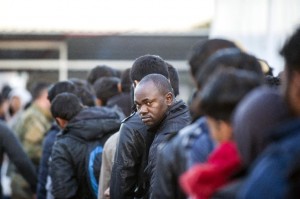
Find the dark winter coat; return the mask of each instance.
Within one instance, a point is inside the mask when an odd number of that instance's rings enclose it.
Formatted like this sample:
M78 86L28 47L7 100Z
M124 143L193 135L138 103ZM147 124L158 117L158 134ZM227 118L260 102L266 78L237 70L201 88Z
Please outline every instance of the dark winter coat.
M195 140L201 136L207 137L208 133L208 130L205 117L201 117L193 123L180 130L178 134L165 144L165 146L161 148L161 153L158 153L158 157L156 169L157 171L157 176L152 193L154 198L175 199L183 199L187 198L187 197L180 187L178 181L179 176L188 169L190 164L189 162L191 158L190 154L195 141ZM205 148L211 145L204 145L202 154L206 154L206 151L212 151L213 147Z
M261 198L268 199L295 198L299 198L299 195L292 195L299 193L299 161L300 149L299 145L300 141L300 119L295 119L288 122L286 122L276 129L273 133L273 143L269 145L265 151L261 154L249 176L246 180L242 188L238 198L255 198L259 199Z
M151 146L149 150L148 164L146 169L146 173L149 178L150 182L150 197L154 198L156 198L151 196L152 189L154 186L156 180L157 172L156 166L157 164L157 159L158 151L162 150L160 148L159 150L159 145L165 142L175 135L176 134L183 128L188 125L191 121L190 113L189 112L188 108L184 102L180 100L176 102L171 106L167 112L165 117L158 127L154 129L149 129L149 134L155 134L155 137Z
M87 154L87 147L86 142L92 142L97 139L101 140L106 139L112 134L119 130L121 120L120 116L112 109L100 107L93 107L84 109L71 120L62 132L62 134L58 136L57 140L53 147L52 152L50 166L50 174L52 181L52 193L55 198L75 198L79 199L84 198L93 198L92 192L88 189L87 174L87 170L85 170L85 158Z
M114 164L113 164L111 180L110 185L110 199L130 199L144 195L144 176L143 172L147 164L148 156L148 150L151 144L153 139L152 135L147 133L147 126L145 126L137 113L133 113L133 114L124 120L120 128L120 137L115 156Z

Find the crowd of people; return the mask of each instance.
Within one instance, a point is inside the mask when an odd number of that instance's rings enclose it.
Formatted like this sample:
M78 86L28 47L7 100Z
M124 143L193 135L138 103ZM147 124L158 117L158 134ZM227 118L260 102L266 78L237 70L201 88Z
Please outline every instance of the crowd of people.
M221 39L209 39L197 43L187 52L190 74L195 84L193 93L187 103L180 99L179 81L180 77L175 67L158 55L146 54L134 59L131 68L121 71L111 66L99 65L93 68L85 79L72 78L50 84L37 81L29 91L3 86L0 98L0 138L1 168L2 184L0 191L2 198L21 199L107 199L162 199L255 198L299 198L300 172L300 161L298 160L300 136L300 122L298 118L300 111L300 27L286 41L279 53L284 58L285 64L284 70L277 77L272 74L272 67L266 66L266 62L246 52L232 41Z

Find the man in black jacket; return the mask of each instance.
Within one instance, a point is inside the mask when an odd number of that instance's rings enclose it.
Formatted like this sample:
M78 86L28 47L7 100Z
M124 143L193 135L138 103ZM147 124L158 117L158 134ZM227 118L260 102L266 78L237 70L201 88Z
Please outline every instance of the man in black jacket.
M148 161L148 151L153 140L153 136L147 132L147 128L140 119L139 115L135 112L123 121L120 130L120 136L115 155L115 160L113 165L110 186L110 195L111 199L125 199L139 198L145 195L145 181L144 170ZM142 78L149 74L158 73L168 78L168 69L165 61L158 56L154 55L145 55L136 59L130 71L131 79L135 87Z
M61 93L55 97L51 104L51 112L56 121L63 130L60 136L58 135L57 140L53 147L51 156L50 169L50 174L52 181L52 193L55 198L75 198L79 199L88 198L94 198L98 195L90 189L87 176L88 175L86 167L86 157L88 152L88 144L99 141L103 148L104 143L110 135L118 131L121 122L121 118L123 114L119 114L114 110L102 107L96 107L84 108L81 103L79 98L75 95L70 93Z
M161 75L157 74L150 74L143 78L137 86L135 90L134 97L134 101L136 105L137 110L144 124L148 126L148 134L152 134L154 137L154 139L149 150L148 163L145 173L150 183L149 188L149 193L151 198L152 189L154 184L156 180L156 165L157 155L163 145L163 143L167 141L177 133L181 129L190 123L191 120L189 111L187 106L182 100L176 101L173 90L170 83L167 78Z

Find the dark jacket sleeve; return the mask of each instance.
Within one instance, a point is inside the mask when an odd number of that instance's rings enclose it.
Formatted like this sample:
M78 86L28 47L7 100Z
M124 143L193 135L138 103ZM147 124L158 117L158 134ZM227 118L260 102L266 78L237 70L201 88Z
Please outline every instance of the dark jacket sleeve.
M31 189L34 193L36 192L37 178L37 176L35 168L33 164L24 151L19 141L15 136L13 132L3 123L1 121L0 126L0 138L1 146L3 147L9 158L12 162L17 168L20 173L30 185Z
M75 177L76 174L73 167L73 163L71 161L71 156L67 149L64 145L64 143L63 143L58 142L53 145L50 163L49 166L49 172L52 182L52 195L57 199L63 198L66 199L74 198L76 195L78 187L78 183Z
M150 197L152 199L183 199L188 198L181 189L178 182L178 178L181 173L186 170L186 157L184 154L184 149L181 145L181 141L182 137L176 136L171 142L167 142L159 151L157 155L157 163L156 168L154 174L155 176L153 186Z
M47 192L46 189L46 185L48 173L49 164L48 164L52 149L53 143L54 145L56 135L59 131L59 129L57 128L52 128L47 134L47 135L44 140L43 145L43 150L42 157L40 161L39 172L38 179L37 194L37 198L41 199L45 199L46 197Z
M206 162L209 155L213 150L214 148L214 144L210 135L208 131L209 130L203 130L203 131L195 141L192 147L191 154L191 159L192 165L199 163L201 163Z
M120 138L117 149L115 154L115 158L112 170L112 173L110 185L110 195L111 199L117 199L134 198L135 187L137 183L138 179L138 169L140 164L139 159L141 151L139 151L135 143L135 139L136 139L134 130L124 123L120 127Z

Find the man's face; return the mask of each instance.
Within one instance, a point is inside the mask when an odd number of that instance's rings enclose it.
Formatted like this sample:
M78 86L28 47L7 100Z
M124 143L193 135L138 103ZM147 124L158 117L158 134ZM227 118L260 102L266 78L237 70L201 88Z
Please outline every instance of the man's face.
M134 97L134 101L136 105L137 109L138 112L144 124L151 127L157 125L163 118L168 108L172 103L173 98L171 94L169 93L165 95L161 94L154 84L152 83L154 82L148 82L141 85L138 85L135 90ZM171 100L170 98L171 95Z
M294 115L299 116L300 116L300 72L297 72L295 71L290 74L289 75L287 71L285 71L285 76L282 87L283 88L283 92L290 108L290 109Z

